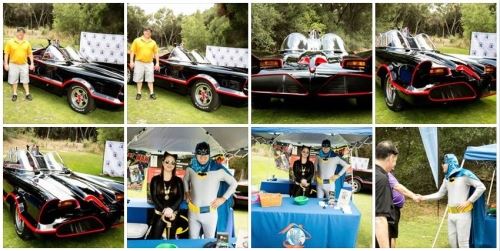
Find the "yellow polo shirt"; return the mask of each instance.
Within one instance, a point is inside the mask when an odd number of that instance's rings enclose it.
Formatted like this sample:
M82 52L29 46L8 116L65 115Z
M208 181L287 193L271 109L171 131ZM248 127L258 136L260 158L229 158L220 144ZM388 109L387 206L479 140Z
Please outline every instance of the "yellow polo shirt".
M28 62L27 59L29 55L32 55L32 49L31 45L28 41L24 40L19 40L15 38L10 40L5 44L4 48L4 52L9 55L9 63L21 64L25 64Z
M158 47L155 41L151 39L146 39L143 37L139 37L134 40L132 44L130 49L135 55L135 60L140 61L145 63L149 63L153 61L154 55L158 53Z

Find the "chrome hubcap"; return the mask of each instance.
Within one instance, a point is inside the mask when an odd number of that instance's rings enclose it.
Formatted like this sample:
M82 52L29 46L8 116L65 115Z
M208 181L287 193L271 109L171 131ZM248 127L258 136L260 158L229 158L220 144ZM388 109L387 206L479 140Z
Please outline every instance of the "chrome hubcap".
M388 78L387 78L385 82L386 82L385 85L386 102L390 105L392 105L394 102L396 94L395 88L393 87Z
M71 99L73 104L78 108L84 108L87 106L89 98L87 92L81 87L77 87L73 89L71 93Z
M15 212L15 220L16 228L21 231L24 227L24 222L22 221L18 211L16 207Z
M197 103L203 105L203 106L207 106L211 103L213 95L210 87L206 84L202 84L198 86L197 85L195 92L195 98Z

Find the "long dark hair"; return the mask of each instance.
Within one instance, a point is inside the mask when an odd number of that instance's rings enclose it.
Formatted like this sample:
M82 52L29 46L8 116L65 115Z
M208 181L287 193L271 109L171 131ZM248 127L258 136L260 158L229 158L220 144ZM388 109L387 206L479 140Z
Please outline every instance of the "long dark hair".
M300 163L302 163L302 152L304 149L308 149L309 151L309 153L306 160L306 164L308 162L311 154L311 148L307 146L303 145L300 150L300 154L299 157L300 155L299 161L300 159Z
M164 163L163 163L168 156L173 157L175 162L177 162L178 155L176 154L172 154L166 151L165 151L162 158L161 165L161 171L160 175L163 181L164 175L163 177L164 171ZM176 164L174 164L174 169L172 171L172 177L176 176Z

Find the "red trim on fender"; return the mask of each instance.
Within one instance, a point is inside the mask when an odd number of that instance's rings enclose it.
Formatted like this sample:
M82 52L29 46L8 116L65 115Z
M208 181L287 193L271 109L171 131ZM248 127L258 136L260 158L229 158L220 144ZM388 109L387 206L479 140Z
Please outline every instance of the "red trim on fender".
M160 75L156 74L154 75L155 79L157 77L161 79L177 83L177 84L186 85L187 85L187 81L185 80L176 79L168 76Z
M63 84L63 87L71 83L77 83L81 85L83 87L89 92L90 96L103 102L114 105L118 105L123 106L124 104L124 102L120 101L120 103L115 103L108 99L95 94L96 93L95 90L90 90L82 83L81 82L74 79L68 79L70 80L66 80ZM118 100L120 99L116 98L103 94L101 94L107 96L114 99Z
M380 70L380 68L385 68L389 74L388 74L389 76L391 85L392 85L397 89L407 95L428 95L428 91L418 92L413 92L408 90L401 86L392 79L392 76L391 71L387 65L383 64L379 66L379 70L377 72L381 71ZM377 74L378 76L378 73Z
M476 98L477 94L475 91L468 83L464 82L451 82L453 83L448 83L440 85L434 86L429 89L429 93L434 89L440 88L445 86L454 85L464 85L468 87L474 94L472 97L464 97L454 98L440 99L436 99L432 98L429 94L429 100L433 102L442 102L453 101L468 100L472 100Z
M469 76L477 80L480 80L480 76L472 70L472 69L465 65L460 65L456 67L457 72L458 71L463 72Z
M64 86L63 82L58 81L54 80L44 77L39 76L34 74L29 74L30 79L31 78L34 78L40 81L44 82L48 84L53 85L60 87L64 87Z
M102 209L107 213L111 212L110 211L109 207L106 206L103 202L93 195L88 195L83 199L88 202L92 202L97 206Z
M57 231L55 229L45 230L41 230L32 225L29 221L29 220L24 217L19 208L19 203L14 193L8 193L4 198L4 200L11 196L13 198L16 205L16 209L20 218L30 230L31 231L38 234L53 234Z
M42 216L46 206L53 201L60 201L57 199L52 199L50 200L45 202L40 211L38 217L38 221L39 223Z

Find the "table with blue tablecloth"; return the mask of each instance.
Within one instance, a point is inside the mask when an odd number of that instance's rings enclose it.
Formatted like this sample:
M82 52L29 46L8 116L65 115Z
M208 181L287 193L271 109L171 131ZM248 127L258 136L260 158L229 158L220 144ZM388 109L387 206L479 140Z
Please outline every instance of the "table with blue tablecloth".
M280 234L281 231L292 223L303 226L303 228L311 234L312 238L305 242L305 247L316 248L355 248L359 229L361 216L360 212L352 202L350 204L352 210L352 214L345 214L340 210L328 207L325 210L318 205L319 199L314 198L310 198L308 204L300 206L295 205L292 198L283 198L281 207L269 207L265 208L261 207L259 203L252 205L251 215L252 227L252 247L259 248L266 248L283 247L283 242L285 238L284 234Z
M154 248L163 243L173 244L180 248L202 248L207 243L215 241L217 239L178 239L176 240L127 240L127 248ZM234 238L230 238L229 244L236 244L236 239Z
M480 236L481 240L481 246L479 247L490 248L495 248L496 246L496 239L497 235L496 226L496 217L487 215L486 217L485 215L485 227L486 229L484 233L484 236Z
M260 191L271 193L290 194L290 191L293 185L293 183L288 179L273 179L271 180L266 180L261 182L260 187ZM350 184L344 182L342 188L348 190L352 190L352 188ZM316 185L314 182L311 186L312 189L316 189ZM337 191L336 196L338 199L339 194Z

